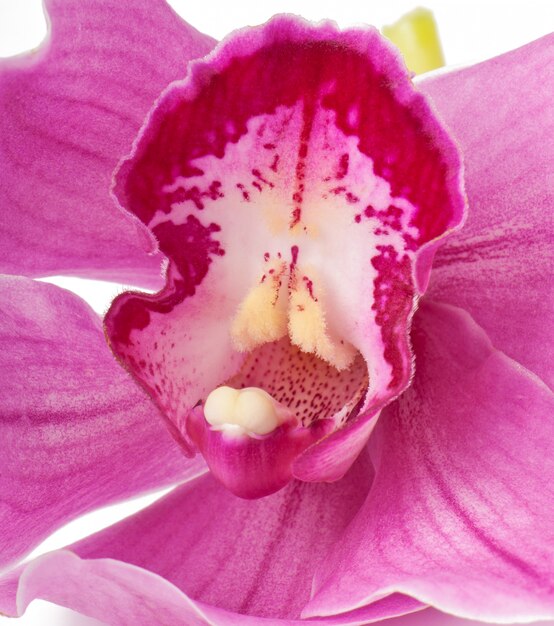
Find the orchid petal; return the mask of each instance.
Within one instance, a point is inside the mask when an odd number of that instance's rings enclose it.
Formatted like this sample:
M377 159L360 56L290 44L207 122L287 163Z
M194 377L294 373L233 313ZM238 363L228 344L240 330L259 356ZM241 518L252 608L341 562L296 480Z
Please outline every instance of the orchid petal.
M119 158L128 151L145 115L162 89L172 80L185 75L187 62L208 52L215 43L182 21L163 0L109 0L47 0L45 4L51 23L50 35L39 49L19 57L0 60L0 103L2 110L0 121L0 169L2 173L0 237L2 256L0 271L31 276L61 274L100 278L128 284L159 285L161 255L149 256L144 251L156 247L146 229L115 206L110 194L111 176Z
M262 361L282 338L292 346L279 371L274 358L267 378L293 406L301 389L308 387L303 370L289 376L298 349L343 372L357 395L348 411L346 400L336 412L326 409L301 418L306 427L316 419L330 418L339 429L355 410L366 422L407 385L412 368L408 332L415 299L427 280L430 264L418 257L463 220L464 200L460 190L460 160L453 143L414 88L397 53L372 29L340 31L330 23L314 26L291 16L279 16L263 26L234 34L205 59L192 64L189 79L173 84L158 101L129 158L117 172L115 192L121 203L152 229L170 262L165 289L152 297L130 292L117 298L105 321L112 349L154 397L189 450L186 420L193 406L237 373L256 349ZM349 455L327 455L326 477L343 475L361 448L347 443ZM337 437L332 444L337 449L345 438Z
M115 361L105 346L100 319L85 303L71 293L51 285L23 278L3 277L0 281L0 473L2 477L0 496L0 568L28 551L59 526L80 514L102 505L178 481L189 475L203 471L203 464L184 459L162 425L156 408Z
M372 469L365 454L341 483L314 485L296 482L270 498L248 501L234 497L209 475L192 481L135 515L61 552L42 557L5 578L0 585L0 609L10 614L19 614L33 597L42 597L70 607L114 625L134 623L215 624L219 626L272 624L284 626L300 625L299 613L310 594L313 573L329 548L342 533L364 500L372 478ZM358 624L422 608L417 601L398 595L379 604L327 620L315 620L314 624Z
M416 613L390 619L386 621L385 626L490 626L490 622L474 621L461 618L443 613L432 608L427 608ZM554 622L550 620L548 621L533 621L534 626L554 626ZM517 626L519 625L511 622L508 626Z
M193 599L231 611L264 617L297 617L310 595L312 578L319 563L353 517L367 494L372 478L372 467L366 454L341 483L312 485L295 481L271 497L248 501L238 498L227 491L211 475L207 475L177 490L130 518L75 546L76 553L85 558L109 557L153 571L178 587Z
M306 626L363 626L393 616L421 610L424 606L412 599L398 594L352 612L328 618L304 620L254 617L236 613L194 601L165 579L144 569L111 559L81 559L72 552L59 550L40 557L24 568L22 577L15 576L0 578L0 608L6 615L21 616L32 600L39 598L70 608L80 613L100 620L110 626L128 626L132 624L170 624L174 626Z
M552 353L544 345L551 345L554 314L554 283L552 279L554 252L552 237L554 194L552 167L554 160L554 108L551 103L554 86L554 35L550 35L524 47L475 66L421 81L419 87L432 98L437 108L459 142L465 156L466 184L470 208L467 224L437 253L429 293L433 297L466 309L486 331L495 345L553 385Z
M465 313L455 307L426 303L414 319L413 343L416 356L416 376L411 387L385 411L374 433L376 477L367 501L318 574L315 583L315 595L302 616L310 617L343 612L394 592L406 593L445 612L468 618L504 622L554 618L554 525L554 459L552 453L554 396L538 378L493 348L484 332Z

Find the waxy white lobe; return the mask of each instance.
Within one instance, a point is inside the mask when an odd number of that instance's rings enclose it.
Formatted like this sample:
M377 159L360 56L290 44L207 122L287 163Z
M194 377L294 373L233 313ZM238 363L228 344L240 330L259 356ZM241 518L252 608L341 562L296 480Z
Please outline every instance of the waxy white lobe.
M250 387L242 389L236 389L226 386L222 386L213 390L206 399L204 406L204 415L207 422L215 429L224 431L228 434L240 435L244 434L267 435L286 422L291 421L293 414L285 407L275 400L272 396L262 389L257 387Z

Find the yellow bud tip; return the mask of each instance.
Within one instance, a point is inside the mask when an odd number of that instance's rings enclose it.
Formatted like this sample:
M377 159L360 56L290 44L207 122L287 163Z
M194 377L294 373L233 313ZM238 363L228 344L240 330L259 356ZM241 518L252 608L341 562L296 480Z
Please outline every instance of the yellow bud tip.
M423 8L417 8L399 19L395 24L382 27L382 34L398 47L404 57L407 67L416 74L420 74L441 67L445 64L435 19L431 11Z

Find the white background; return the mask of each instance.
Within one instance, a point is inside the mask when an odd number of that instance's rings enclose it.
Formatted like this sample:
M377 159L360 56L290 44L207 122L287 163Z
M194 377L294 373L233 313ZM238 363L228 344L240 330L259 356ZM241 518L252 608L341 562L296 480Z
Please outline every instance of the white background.
M451 65L465 64L491 57L524 44L552 31L554 24L554 4L552 0L517 2L458 0L427 0L423 5L433 10L438 23L447 63ZM226 0L171 0L171 4L186 20L199 29L219 39L236 27L263 22L276 12L294 12L310 19L333 18L342 26L366 22L379 26L394 22L402 14L418 5L412 0L335 0L331 1L289 0L251 0L230 2ZM40 0L0 0L0 57L16 54L39 45L44 36L46 27ZM126 515L151 502L154 497L150 496L128 504L120 505L86 516L62 529L35 551L34 555L65 545ZM41 601L35 601L17 624L24 626L70 626L98 623ZM72 279L59 282L89 300L96 310L102 312L117 287ZM0 625L14 622L0 616ZM440 626L440 622L433 619L433 626Z
M505 1L497 0L425 0L421 3L415 0L268 0L171 0L170 4L190 23L200 30L219 39L235 28L263 22L275 13L284 12L297 13L309 19L333 18L342 26L363 23L370 23L379 26L393 22L402 14L421 4L433 10L439 25L448 64L457 64L487 58L521 45L552 31L554 26L554 3L550 0ZM0 0L0 56L10 55L38 45L46 31L40 0Z

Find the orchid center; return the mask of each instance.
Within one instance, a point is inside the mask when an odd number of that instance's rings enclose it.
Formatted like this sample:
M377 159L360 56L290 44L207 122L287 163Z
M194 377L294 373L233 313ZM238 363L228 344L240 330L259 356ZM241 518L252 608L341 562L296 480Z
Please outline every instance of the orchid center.
M331 24L313 26L289 17L280 17L248 34L239 33L222 44L217 53L192 65L188 78L177 82L161 96L130 157L118 169L114 190L118 200L150 229L168 261L165 287L157 294L127 293L115 300L105 320L112 350L156 400L173 434L187 455L202 452L213 474L238 496L260 497L278 489L293 477L314 480L313 465L325 460L317 479L332 480L341 476L358 453L382 408L409 384L413 365L408 332L417 301L427 282L432 256L439 239L461 221L464 200L459 191L459 160L453 144L421 96L415 92L404 66L373 29L339 31ZM345 443L351 431L357 444Z

